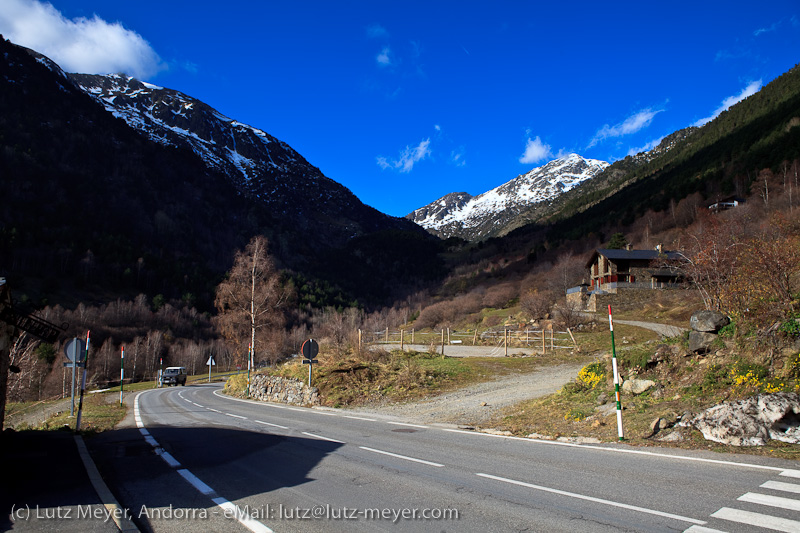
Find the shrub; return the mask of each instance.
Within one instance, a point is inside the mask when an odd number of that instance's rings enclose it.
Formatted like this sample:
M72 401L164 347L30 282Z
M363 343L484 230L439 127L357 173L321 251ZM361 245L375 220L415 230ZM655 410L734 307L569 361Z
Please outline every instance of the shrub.
M792 337L796 337L800 336L800 318L792 318L784 322L783 322L779 328L780 331L785 333Z
M594 389L605 377L605 368L603 363L599 362L595 362L584 367L578 374L578 381L584 385L588 389Z
M759 390L765 385L768 373L767 367L754 363L748 363L740 361L732 366L730 373L730 377L734 386L741 387L752 387Z

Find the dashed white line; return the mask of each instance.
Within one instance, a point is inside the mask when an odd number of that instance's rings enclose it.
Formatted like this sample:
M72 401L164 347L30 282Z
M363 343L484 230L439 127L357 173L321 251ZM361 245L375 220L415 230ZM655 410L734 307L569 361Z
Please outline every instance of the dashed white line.
M289 429L288 427L276 424L258 420L254 420L254 422L261 424L278 428L287 430Z
M222 411L217 410L209 407L205 408L210 411L216 412L222 414Z
M230 413L222 413L228 416L240 419L246 419L246 417L244 416L234 414Z
M205 495L210 495L215 493L214 489L209 486L203 482L188 470L186 469L178 469L177 472L180 475L200 492Z
M140 432L153 447L155 452L180 475L197 490L203 494L211 497L212 501L224 511L226 517L233 517L240 523L254 533L273 533L273 531L262 523L254 519L247 513L234 504L224 498L217 496L215 490L206 484L185 468L178 468L183 465L162 448L145 427L139 409L140 392L134 399L134 417Z
M541 491L579 499L616 507L654 515L678 520L699 525L706 525L706 521L699 520L674 514L603 499L594 497L536 485L520 481L482 473L477 473L476 475L485 478L525 487Z
M429 461L411 457L390 452L376 449L368 447L360 446L359 448L364 450L397 458L409 461L425 464L431 466L438 467L442 467L445 465Z
M378 420L376 419L375 419L363 417L348 415L341 415L345 418L367 421L375 422Z
M302 434L313 437L319 439L336 443L345 444L347 444L345 442L338 440L311 433L307 432L302 432Z
M406 423L389 421L386 423L393 425L412 427L426 429L428 428L428 426L415 424Z

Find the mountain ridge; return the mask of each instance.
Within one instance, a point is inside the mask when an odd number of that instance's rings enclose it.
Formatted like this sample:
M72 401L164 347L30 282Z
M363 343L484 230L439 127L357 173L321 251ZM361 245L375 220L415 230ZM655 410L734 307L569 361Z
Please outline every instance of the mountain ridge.
M607 162L583 157L574 153L555 159L488 191L474 197L466 193L451 193L410 213L407 217L434 234L446 238L454 236L474 241L505 234L507 225L523 212L548 202L598 174L608 166Z
M420 262L402 246L437 247L436 239L408 220L383 214L361 202L345 187L329 179L287 145L205 107L202 114L189 111L203 106L178 92L146 85L125 76L81 77L83 89L47 57L3 39L0 43L0 169L6 186L5 201L0 208L0 275L29 281L25 285L32 295L70 295L66 300L103 300L111 294L133 296L140 292L201 301L207 310L213 300L213 288L230 266L235 250L242 249L253 235L266 235L278 266L330 284L333 291L343 290L345 301L379 302L441 275L435 252ZM389 232L408 234L391 259L373 257L372 236ZM161 100L159 111L139 121L148 128L134 129L116 109L122 109L134 123L140 112ZM387 271L387 277L363 279L363 265L366 261ZM235 165L255 155L264 158L257 166ZM194 136L183 132L186 121L198 122ZM101 83L109 84L91 95L85 91ZM335 268L328 264L328 257L337 257ZM362 256L345 253L355 248Z

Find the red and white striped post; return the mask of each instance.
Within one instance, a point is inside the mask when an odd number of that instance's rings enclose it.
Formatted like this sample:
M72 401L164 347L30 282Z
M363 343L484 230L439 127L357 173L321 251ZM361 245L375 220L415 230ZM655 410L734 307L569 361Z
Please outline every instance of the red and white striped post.
M624 436L622 418L622 413L619 380L619 375L615 348L614 335L611 305L609 303L608 308L609 322L611 335L612 351L612 358L613 376L615 389L616 403L616 410L619 441L624 440Z
M124 374L124 344L121 348L121 363L120 386L120 405L124 404L123 403L123 394Z

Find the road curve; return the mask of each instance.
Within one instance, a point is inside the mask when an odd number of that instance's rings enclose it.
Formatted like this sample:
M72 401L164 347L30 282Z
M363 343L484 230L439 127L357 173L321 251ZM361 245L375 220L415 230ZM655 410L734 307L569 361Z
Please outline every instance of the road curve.
M220 394L219 387L203 385L143 392L137 396L136 426L112 432L92 444L99 466L122 503L133 511L154 510L134 518L142 528L160 531L195 529L222 531L488 531L727 531L731 532L760 531L752 523L781 531L800 531L800 472L791 461L654 448L638 449L622 445L583 445L488 435L431 424L414 424L390 417L353 416L346 411L299 408L233 399ZM184 514L176 518L157 517L155 510L182 509Z

